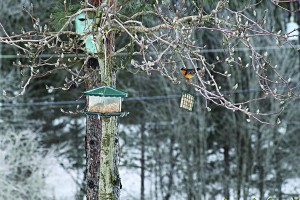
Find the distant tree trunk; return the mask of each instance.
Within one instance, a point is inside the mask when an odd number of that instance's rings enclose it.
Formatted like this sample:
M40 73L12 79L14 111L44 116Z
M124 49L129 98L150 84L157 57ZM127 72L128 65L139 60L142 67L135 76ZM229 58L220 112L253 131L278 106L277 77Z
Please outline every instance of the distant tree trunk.
M243 154L242 150L243 142L242 142L243 140L240 132L238 130L237 132L237 137L236 142L237 140L237 145L236 150L237 148L237 186L236 190L237 196L237 200L240 200L241 196L242 181L243 177L242 178L243 166Z
M281 172L278 170L281 170L276 167L277 168L276 171L277 171L276 174L276 195L278 200L283 200L282 195L283 194L282 191L282 181L283 183ZM277 165L276 163L275 165Z
M145 200L145 124L143 123L141 123L141 129L140 127L141 131L141 200Z
M245 183L243 189L243 199L246 200L249 198L249 191L250 183L249 178L252 172L253 168L253 159L252 155L251 138L251 134L250 137L247 131L248 136L245 140L245 161L246 159L245 165L246 169L245 170L245 176L244 174L245 179Z
M77 199L75 200L83 200L86 195L86 187L87 189L86 184L86 178L84 177L79 189L79 191L77 193L75 198Z
M257 153L258 159L257 157L258 167L257 165L258 173L258 188L260 196L259 198L260 200L264 200L264 172L263 159L262 144L262 134L259 130L257 133Z
M155 155L154 153L154 158L155 162L154 169L155 185L155 200L158 200L159 198L159 194L158 196L160 185L160 176L161 178L160 170L159 170L161 166L160 165L160 157L158 153L156 153ZM155 145L155 151L158 152L159 152L159 146L157 142ZM153 133L153 134L157 135L157 132L158 130L155 126Z
M157 165L159 180L159 188L162 198L164 195L164 185L165 187L164 180L163 169L162 156L160 150L159 144L157 142L156 149L158 151L156 151L158 155L157 160L158 165Z
M186 161L187 163L187 167L188 167L186 172L188 173L186 175L187 177L186 183L187 187L187 199L190 200L195 200L194 189L193 172L191 169L193 168L191 163L191 159L190 157L186 157L185 163Z
M226 144L223 148L224 150L224 154L223 152L224 158L224 173L225 177L224 190L224 197L228 200L230 199L230 193L229 189L230 181L230 166L229 153L229 149L230 151L229 145Z
M0 43L0 55L2 55L2 43ZM2 57L0 57L0 71L2 67ZM1 110L1 106L0 108ZM0 76L0 78L1 78L1 77Z
M207 179L207 175L206 173L208 172L206 167L207 163L207 153L206 155L207 149L207 134L204 132L198 135L200 135L200 144L199 142L200 149L200 153L199 155L201 159L200 160L200 170L198 170L198 174L199 180L201 180L200 192L199 196L199 200L204 199L204 200L206 199L207 189L206 191ZM203 119L202 124L204 124L204 120Z
M155 192L154 190L155 194L155 200L158 200L158 191L159 183L158 179L159 175L158 172L157 167L158 166L154 165L154 170L155 184Z
M274 161L275 161L274 165L275 175L276 173L275 181L276 189L275 187L276 195L276 199L281 200L282 200L282 188L283 178L280 165L280 151L276 148L273 157L274 155ZM278 141L277 139L276 141L276 136L277 132L273 129L273 135L274 147L277 147L280 145Z
M168 180L167 189L167 193L164 198L164 200L169 200L171 198L174 179L173 177L174 173L175 163L173 152L174 154L174 146L175 140L174 135L171 135L170 138L169 156L169 159L170 169L168 173Z

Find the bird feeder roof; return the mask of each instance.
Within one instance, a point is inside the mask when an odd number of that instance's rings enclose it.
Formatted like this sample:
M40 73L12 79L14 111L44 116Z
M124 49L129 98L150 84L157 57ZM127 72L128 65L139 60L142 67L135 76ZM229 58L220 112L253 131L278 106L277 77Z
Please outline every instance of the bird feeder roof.
M94 89L83 92L84 95L96 96L107 97L127 97L128 95L128 93L124 91L120 90L117 89L109 86L100 86L102 87L94 88Z

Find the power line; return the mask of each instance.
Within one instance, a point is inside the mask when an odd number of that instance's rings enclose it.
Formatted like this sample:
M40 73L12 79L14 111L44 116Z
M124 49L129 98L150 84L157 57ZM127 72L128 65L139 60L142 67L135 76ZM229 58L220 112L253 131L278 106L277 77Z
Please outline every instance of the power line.
M20 103L0 103L0 107L28 107L43 106L47 106L64 105L78 105L83 104L86 102L84 101L58 101L56 102L36 102Z
M266 50L278 50L289 49L300 48L300 45L291 45L287 46L280 47L276 46L270 46L256 47L253 49L257 51ZM227 49L219 48L217 49L204 49L200 51L203 53L221 53L225 51L227 51ZM26 56L18 55L14 55L10 54L12 55L0 55L0 59L23 58L26 58ZM62 55L56 54L43 54L38 57L44 58L55 57L59 57ZM83 57L86 55L84 54L65 54L65 57ZM235 50L236 52L245 51L250 51L250 49L245 47L243 48L236 48ZM119 56L123 56L130 55L127 53L120 53L116 55ZM149 55L153 55L155 54L150 52ZM169 54L171 54L170 52Z
M0 103L0 107L29 107L46 106L57 106L57 105L61 106L76 105L80 105L85 103L84 99L79 101L68 101L46 102L37 102L19 103ZM180 95L171 95L169 96L158 96L140 97L133 97L124 99L124 101L139 101L156 100L171 99L180 97Z
M76 105L80 105L85 104L85 101L84 100L80 100L78 101L69 101L43 102L38 102L18 103L0 103L0 107L29 107L48 106L61 106ZM137 97L133 97L125 98L124 101L151 101L160 100L173 99L180 98L181 96L181 94L177 94L175 95L167 95L155 96ZM233 91L223 91L223 94L231 94L246 93L250 93L262 91L261 90L257 88L258 89L237 90ZM199 96L201 95L196 95Z
M9 54L11 55L0 55L0 59L10 59L14 58L15 59L20 58L18 59L23 58L27 58L26 56L22 55L15 55ZM38 56L41 58L47 58L52 57L57 58L62 56L59 54L43 54ZM66 54L65 57L83 57L86 55L84 54Z

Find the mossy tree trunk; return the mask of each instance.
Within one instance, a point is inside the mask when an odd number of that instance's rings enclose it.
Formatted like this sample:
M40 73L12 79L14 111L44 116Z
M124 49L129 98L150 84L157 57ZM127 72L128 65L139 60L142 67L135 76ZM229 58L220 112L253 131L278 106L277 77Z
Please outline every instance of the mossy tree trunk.
M115 200L119 199L120 189L121 184L118 171L119 159L118 155L119 149L117 128L118 126L116 117L88 116L87 119L87 149L87 200L109 200L113 199ZM114 49L114 34L112 33L107 34L105 30L99 31L97 29L96 35L98 58L99 75L95 76L96 80L91 81L97 85L88 85L88 88L105 85L115 87L116 79L116 68L113 67L112 56ZM106 17L101 7L96 15L97 16L101 16L101 21ZM109 1L110 7L117 2L115 1ZM105 19L105 23L109 23L109 19Z
M101 142L100 167L99 188L99 199L115 199L113 193L113 186L115 181L113 171L113 164L114 148L114 144L115 122L115 118L113 117L104 117L106 118L102 118L102 138Z
M102 135L102 131L101 120L96 116L87 116L87 120L86 121L87 125L86 136L86 160L87 158L86 165L86 177L87 187L86 194L87 200L98 199L98 195L99 191L98 187L98 183L100 167L100 147Z

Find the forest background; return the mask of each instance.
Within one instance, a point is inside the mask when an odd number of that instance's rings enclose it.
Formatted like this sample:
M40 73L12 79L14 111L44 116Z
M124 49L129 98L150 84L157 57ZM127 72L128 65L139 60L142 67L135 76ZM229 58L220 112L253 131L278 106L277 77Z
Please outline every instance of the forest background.
M180 84L174 84L158 73L147 74L142 72L132 73L125 69L118 71L117 87L129 92L129 98L125 99L123 108L131 113L126 117L119 119L121 140L120 165L122 186L121 199L223 199L249 199L255 197L261 200L271 197L275 199L285 199L299 197L299 126L298 113L299 100L284 103L286 109L280 114L281 123L274 127L254 120L248 121L247 116L212 104L210 113L204 105L205 101L200 96L196 98L195 106L192 112L181 110L179 104L181 92L187 88L184 77ZM83 104L84 100L81 94L83 88L72 87L68 93L54 89L56 85L62 85L66 76L62 73L34 80L24 95L13 99L7 99L4 95L0 95L0 186L1 190L0 199L57 199L83 199L85 192L84 172L85 168L85 116L67 114L60 110L72 110L78 104ZM279 71L295 81L299 80L299 52L287 47L277 48L273 40L259 39L254 41L260 52L268 52L268 57L279 66ZM0 89L10 95L16 95L22 78L21 70L11 64L22 60L14 49L0 43ZM30 17L22 7L31 8L31 2L27 0L12 0L0 2L2 25L11 33L31 29ZM239 101L259 96L260 90L255 83L255 76L247 68L232 70L232 79L223 79L224 88L232 88L239 82L239 89L232 91L232 99ZM266 26L270 29L285 30L291 16L291 12L286 12L269 1L264 1L254 9L258 18L263 16L267 7L268 13ZM208 50L203 53L210 59L222 58L223 52L215 35L204 32L194 36L200 42L206 45ZM40 16L41 23L49 23L49 17L54 8L64 8L60 1L41 1L32 2L36 16ZM61 179L55 180L61 191L65 190L68 195L64 197L49 185L49 180L59 168L65 176L71 177L73 189L67 188ZM252 107L268 110L280 110L280 106L273 100L261 104L257 101ZM128 1L128 12L138 9L150 9L148 4L140 4ZM249 50L239 49L234 53L243 59L249 58ZM209 13L213 3L209 3L204 8ZM121 44L124 38L117 38L116 45ZM240 3L231 3L230 6L239 8ZM174 9L177 1L173 1ZM275 120L277 116L269 116ZM220 65L226 68L226 63ZM132 67L128 62L128 68Z

